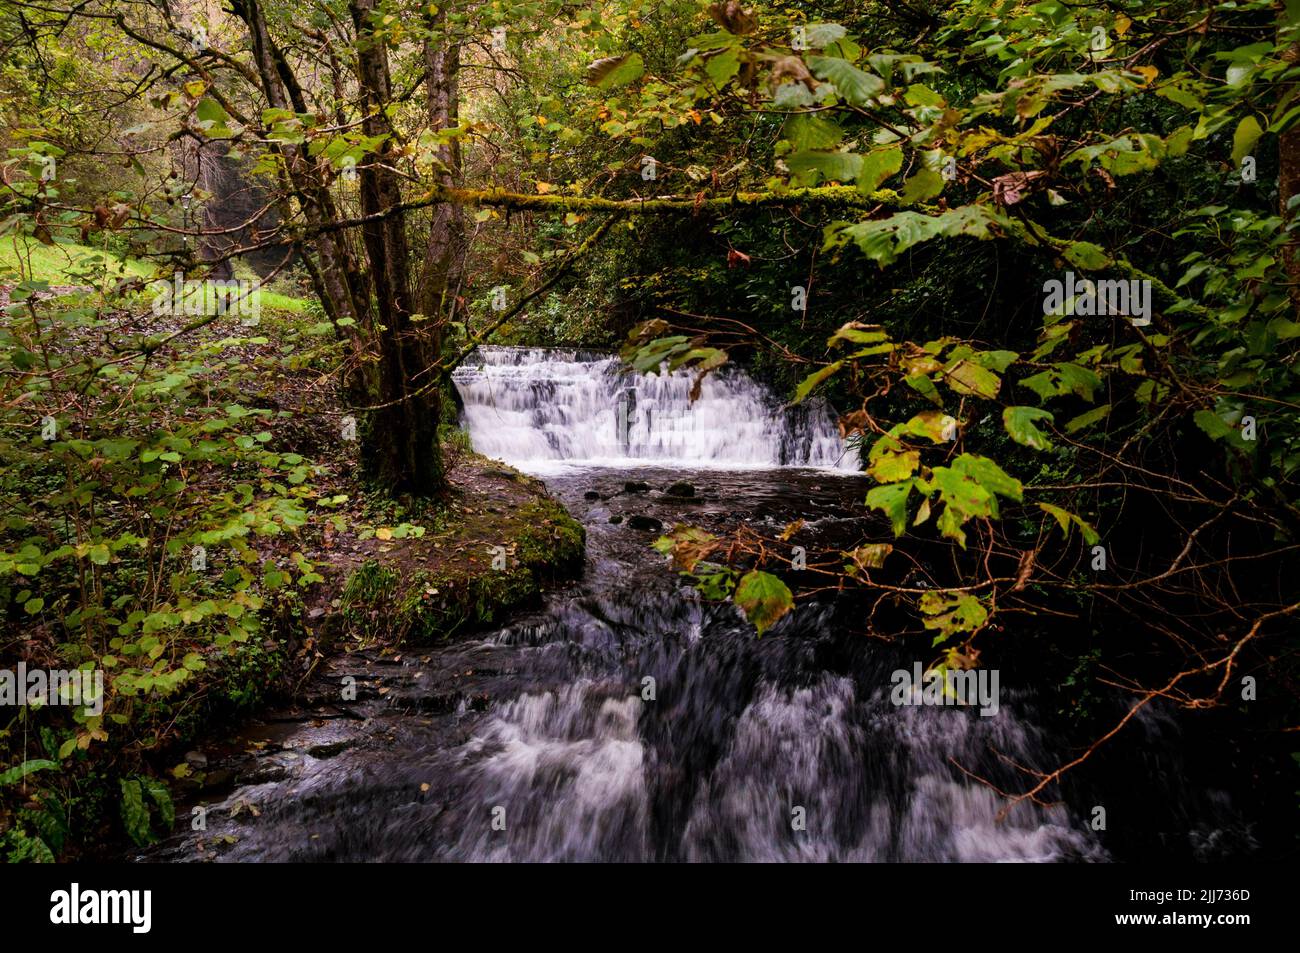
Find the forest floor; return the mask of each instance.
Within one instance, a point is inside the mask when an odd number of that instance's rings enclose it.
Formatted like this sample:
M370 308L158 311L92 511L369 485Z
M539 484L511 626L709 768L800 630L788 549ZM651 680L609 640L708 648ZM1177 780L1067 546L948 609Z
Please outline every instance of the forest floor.
M395 499L367 484L359 466L359 440L340 438L340 422L346 415L320 326L298 312L267 309L256 329L213 325L167 342L153 360L181 363L204 351L212 380L236 373L212 399L271 411L260 419L270 452L303 456L309 474L303 484L264 468L259 474L213 464L185 468L190 490L217 499L242 480L299 495L307 505L309 520L294 530L244 537L263 565L283 569L280 586L255 585L262 598L259 636L223 649L179 627L168 641L175 656L197 652L205 663L170 693L109 701L110 712L125 702L132 715L105 740L60 761L61 822L70 831L60 855L113 849L123 838L114 807L119 781L139 775L165 779L180 796L202 779L203 767L192 751L274 705L294 705L304 691L320 697L320 669L354 654L381 663L495 623L512 610L539 602L546 585L581 570L585 533L539 481L472 452L462 432L444 427L445 493L432 500ZM75 662L55 619L33 618L0 637L0 665L63 670ZM79 343L88 352L135 335L165 336L180 329L186 318L136 313L113 313L105 324L86 329ZM0 764L55 757L50 736L28 729L0 735ZM0 835L19 817L43 812L41 786L22 783L0 790ZM221 545L208 555L210 571L220 573L241 564L237 553ZM71 420L69 436L97 436L95 420ZM54 293L71 306L84 299L85 289L64 286Z
M277 374L269 389L255 398L257 405L293 409L292 415L266 424L275 435L270 446L300 452L316 464L315 493L331 507L296 533L256 538L260 557L284 565L301 559L321 581L269 596L263 610L269 638L263 647L278 657L260 666L260 674L279 673L262 681L259 692L243 679L222 683L222 665L212 667L219 690L239 699L257 694L256 704L239 706L240 718L271 702L294 702L296 693L307 690L313 673L327 660L359 651L377 658L399 657L405 651L447 641L488 625L516 609L538 603L546 586L581 570L585 542L583 529L547 492L542 482L473 452L459 431L445 432L443 450L448 485L442 496L430 501L396 500L366 484L358 462L359 442L322 437L336 431L343 409L334 381L306 369ZM277 321L301 325L297 315L272 315L266 327L256 329L271 342L244 346L249 364L268 358L275 347ZM197 723L167 746L172 753L211 726ZM218 701L212 723L228 722L229 701Z

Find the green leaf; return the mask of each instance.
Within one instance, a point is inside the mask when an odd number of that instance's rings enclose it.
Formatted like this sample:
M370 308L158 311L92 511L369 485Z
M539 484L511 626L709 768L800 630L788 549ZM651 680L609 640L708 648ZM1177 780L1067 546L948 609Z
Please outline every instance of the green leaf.
M656 372L662 363L676 355L690 350L689 337L678 335L653 340L634 352L630 361L634 369L642 374Z
M905 94L905 98L908 103L915 106L940 109L945 105L945 99L936 92L923 84L914 84L909 86Z
M879 509L890 519L895 537L900 536L905 529L907 522L907 501L915 481L909 480L899 483L893 483L872 488L866 496L865 503L869 508Z
M1112 409L1112 405L1106 404L1073 418L1065 424L1065 428L1068 433L1073 433L1086 428L1098 422L1108 416Z
M997 513L997 503L992 493L960 468L939 466L932 469L929 479L917 482L920 489L927 494L938 491L945 508L937 523L942 534L957 541L964 549L966 537L962 528L969 519L995 517Z
M225 110L217 100L206 96L196 107L196 116L200 123L202 128L207 129L214 127L225 127L229 117Z
M925 628L939 630L939 635L934 641L935 646L958 632L974 632L984 625L988 618L988 610L978 598L966 593L953 594L936 591L931 591L923 594L919 602L920 611L927 617L923 621Z
M1073 363L1062 363L1055 366L1055 373L1059 378L1063 393L1072 393L1088 401L1092 400L1096 389L1102 385L1102 380L1096 373L1089 369Z
M0 787L9 786L36 772L58 767L57 762L44 759L25 760L16 766L0 773Z
M835 239L853 239L864 255L884 266L892 263L902 252L916 244L929 240L943 233L943 223L937 218L914 212L902 212L885 219L860 223L846 227L838 232Z
M920 452L904 450L898 440L889 435L884 435L874 443L869 453L867 473L879 483L892 483L911 477L919 466Z
M1097 270L1107 267L1111 262L1101 247L1093 243L1084 241L1076 241L1068 244L1062 252L1064 258L1075 267L1086 270Z
M913 211L901 211L887 218L857 223L849 226L828 228L825 247L829 250L850 241L854 242L865 256L879 263L882 268L892 263L905 251L913 246L940 236L968 236L986 240L996 235L993 226L1000 222L996 213L979 206L966 206L932 216Z
M778 577L755 569L742 577L736 588L733 598L734 602L744 613L747 620L754 624L760 636L794 607L792 592Z
M734 588L734 574L729 570L724 570L719 572L700 574L695 577L695 587L705 599L714 600L721 600L727 598Z
M739 71L739 51L734 47L728 47L708 58L705 63L705 72L715 85L720 89Z
M807 58L808 66L816 77L833 84L842 98L853 105L862 106L867 104L885 89L885 84L879 77L862 71L845 60L837 57L811 56Z
M867 345L876 344L888 340L888 333L879 326L866 324L854 320L841 326L827 341L827 347L836 347L841 341L851 343Z
M1019 501L1023 499L1023 484L1008 474L993 460L979 455L963 453L954 460L952 465L953 469L971 478L988 492Z
M954 435L958 423L954 418L939 411L922 411L914 416L905 423L897 426L890 431L891 435L909 435L928 438L935 444L946 442L950 435L945 432L951 426Z
M814 100L806 85L802 82L787 82L778 86L773 95L773 107L778 110L792 110L814 105Z
M791 172L802 177L811 177L814 182L819 179L832 180L844 183L852 182L858 179L863 163L863 157L855 153L828 151L802 150L786 157L785 161Z
M1019 383L1035 392L1043 400L1069 393L1075 394L1091 402L1095 390L1103 384L1101 378L1094 372L1079 365L1068 363L1059 363L1040 373L1024 379Z
M822 49L832 44L846 36L847 32L845 27L837 23L816 23L808 25L805 29L805 39L810 47L816 49Z
M644 63L640 53L630 53L622 56L605 58L595 61L587 68L585 76L587 82L602 90L607 90L626 85L641 77L644 73Z
M951 389L960 394L977 396L987 399L995 398L1000 388L1001 380L996 374L972 360L961 359L945 369L944 379Z
M137 779L120 779L120 786L122 798L120 806L121 816L126 832L137 845L144 846L150 843L152 839L150 829L148 809L144 803L142 786Z
M945 182L940 172L927 168L921 168L905 181L903 190L899 193L899 198L902 203L908 205L926 201L940 194L943 190Z
M142 786L154 802L158 810L160 818L168 829L174 824L175 814L174 806L169 789L165 783L153 778L141 777L140 781Z
M837 361L819 369L806 377L798 386L793 399L793 403L797 404L803 401L813 389L840 370L843 365L844 361Z
M1232 156L1234 164L1240 165L1244 157L1249 154L1262 134L1262 130L1259 123L1254 116L1248 115L1239 122L1234 134Z
M904 382L910 387L937 406L942 406L942 399L932 380L924 374L914 374L904 378Z
M1073 521L1078 525L1087 545L1091 546L1097 544L1100 539L1099 533L1086 521L1076 515L1072 514Z
M1003 417L1004 426L1008 434L1015 442L1036 450L1049 450L1052 445L1047 435L1035 425L1035 421L1046 419L1049 423L1054 420L1053 413L1042 409L1026 406L1009 406L1004 409Z
M1009 365L1019 358L1019 354L1015 351L1003 350L979 351L970 356L972 360L980 365L1002 374Z
M1062 508L1049 503L1041 502L1037 504L1039 508L1053 517L1056 521L1064 536L1068 538L1072 524L1078 525L1087 545L1095 545L1101 537L1091 525L1076 515Z
M886 149L874 151L865 155L857 180L857 185L860 191L866 194L876 191L888 178L895 174L902 168L904 157L902 149L895 146Z
M799 113L789 118L785 124L782 135L790 142L796 151L811 149L830 149L839 144L844 135L843 130L833 121L819 114L807 113Z
M1154 90L1156 94L1187 109L1198 112L1203 108L1203 102L1195 95L1182 87L1171 84L1165 84Z
M1225 439L1236 433L1232 427L1214 412L1207 410L1199 410L1194 414L1193 419L1196 425L1212 439Z

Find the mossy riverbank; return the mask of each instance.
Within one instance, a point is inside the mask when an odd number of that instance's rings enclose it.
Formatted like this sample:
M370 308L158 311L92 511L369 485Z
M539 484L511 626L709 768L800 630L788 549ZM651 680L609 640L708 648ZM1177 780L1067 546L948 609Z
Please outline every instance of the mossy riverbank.
M74 726L59 727L51 710L12 728L5 740L6 763L50 762L50 770L37 770L0 788L0 859L11 861L67 859L117 853L130 842L147 845L191 821L171 803L220 781L208 769L202 750L221 741L273 705L294 704L318 666L359 649L399 654L403 646L434 646L504 620L511 611L539 602L547 586L582 571L585 531L536 480L465 450L456 454L446 497L409 518L423 529L397 538L367 526L375 514L356 511L346 532L301 543L322 581L306 589L269 594L261 608L261 636L212 654L174 692L140 699L129 724L103 741L60 753L60 742Z

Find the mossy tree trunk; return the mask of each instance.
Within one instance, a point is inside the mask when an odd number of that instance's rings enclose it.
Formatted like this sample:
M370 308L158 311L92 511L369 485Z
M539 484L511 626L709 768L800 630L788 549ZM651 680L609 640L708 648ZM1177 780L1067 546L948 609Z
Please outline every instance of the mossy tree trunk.
M412 320L417 313L410 273L411 263L396 157L392 155L394 135L386 110L393 100L386 45L374 36L376 0L351 0L350 8L357 39L356 70L364 117L363 129L368 137L388 136L380 151L358 169L362 214L370 219L361 228L377 306L371 335L376 348L377 369L372 408L361 430L363 472L393 492L429 496L443 490L444 478L437 436L439 417L438 388L423 386L438 364L439 344L429 322Z

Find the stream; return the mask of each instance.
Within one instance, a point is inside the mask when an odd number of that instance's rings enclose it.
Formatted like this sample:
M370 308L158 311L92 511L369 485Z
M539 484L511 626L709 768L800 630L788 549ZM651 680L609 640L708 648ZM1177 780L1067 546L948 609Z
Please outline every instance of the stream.
M241 734L219 765L226 785L204 803L206 830L186 832L136 856L145 860L302 861L1102 861L1115 859L1077 807L1008 803L972 773L1006 789L1024 788L1024 778L1010 763L1050 770L1060 762L1059 749L1042 724L1033 679L1003 671L1001 703L992 718L961 707L897 707L890 700L891 673L923 660L892 643L866 638L848 600L804 601L760 639L732 606L700 600L649 545L658 534L627 525L634 515L721 531L744 523L772 533L799 519L816 547L851 546L880 526L861 515L867 484L824 406L792 412L738 370L709 377L692 403L690 375L628 376L606 355L489 347L455 377L475 449L537 475L588 529L586 573L504 627L394 658L366 652L331 659L320 683L356 678L360 697L343 715L324 693L301 712L271 713ZM1191 808L1180 838L1207 837L1237 822L1226 804L1219 818ZM1176 765L1130 763L1158 788L1176 787ZM677 480L693 484L691 498L664 493ZM1177 730L1152 714L1146 733Z

